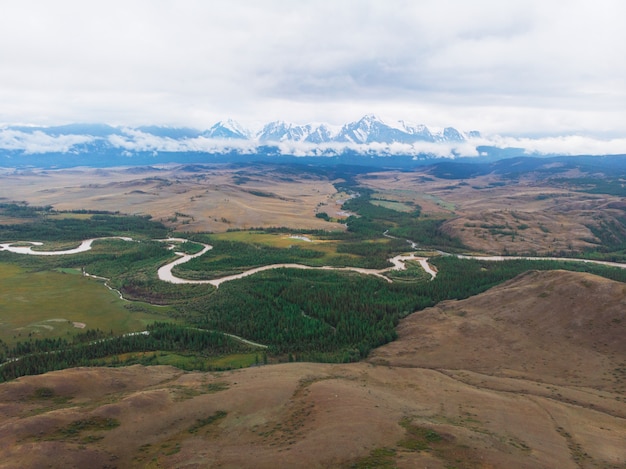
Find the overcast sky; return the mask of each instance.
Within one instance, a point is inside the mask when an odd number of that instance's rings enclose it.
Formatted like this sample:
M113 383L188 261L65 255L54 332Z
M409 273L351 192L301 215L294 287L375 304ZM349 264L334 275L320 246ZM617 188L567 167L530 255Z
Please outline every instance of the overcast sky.
M371 113L388 120L397 120L514 136L580 135L606 139L626 136L626 2L620 0L280 0L3 0L0 4L0 124L21 123L52 125L74 122L100 122L118 125L158 124L207 128L220 119L232 118L249 127L277 119L299 123L318 122L341 124Z

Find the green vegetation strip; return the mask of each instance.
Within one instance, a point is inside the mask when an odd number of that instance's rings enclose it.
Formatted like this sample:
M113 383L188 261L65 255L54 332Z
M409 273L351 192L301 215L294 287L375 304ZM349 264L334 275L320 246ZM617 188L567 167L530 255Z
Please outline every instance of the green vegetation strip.
M71 367L92 365L95 359L133 352L162 350L191 352L199 356L211 356L222 355L245 351L249 351L251 347L221 333L196 329L167 323L156 323L149 326L145 333L122 336L108 336L101 331L91 330L77 336L70 342L64 339L54 339L34 340L18 344L12 348L3 347L3 356L11 358L0 366L0 382L18 377Z
M594 273L625 282L626 271L604 266L558 261L514 260L498 262L440 257L431 259L439 274L431 282L415 264L403 272L393 272L395 283L350 272L285 269L268 271L214 288L206 285L174 285L159 281L155 273L160 266L176 258L165 243L149 240L167 236L165 227L146 218L96 213L87 218L51 218L50 208L3 207L0 215L23 218L24 223L0 226L0 239L69 242L60 232L76 226L81 238L124 235L143 240L135 244L111 239L95 243L92 251L75 255L37 257L0 252L0 285L9 300L1 306L10 312L2 319L0 349L0 380L79 365L168 362L185 369L220 369L285 360L346 362L364 359L370 350L395 339L397 321L409 314L448 299L461 299L480 293L527 270L569 269ZM212 252L179 267L188 276L220 275L266 264L292 262L313 265L345 265L380 268L389 266L387 259L411 249L405 239L411 239L425 249L462 249L459 242L440 233L441 221L423 217L418 206L406 213L371 203L372 192L354 185L350 177L340 190L361 195L345 202L344 208L359 215L347 218L348 232L302 232L316 243L288 239L285 229L227 233L222 235L190 234L190 240L215 245ZM127 298L144 301L125 303L93 280L60 272L85 271L105 278ZM79 332L65 323L44 322L59 318L84 323L101 331ZM262 351L213 330L228 333L268 346ZM196 253L200 244L182 243L176 248ZM120 336L123 332L150 330L150 335ZM178 324L151 324L158 317ZM76 316L62 315L76 305ZM147 303L168 305L161 309Z

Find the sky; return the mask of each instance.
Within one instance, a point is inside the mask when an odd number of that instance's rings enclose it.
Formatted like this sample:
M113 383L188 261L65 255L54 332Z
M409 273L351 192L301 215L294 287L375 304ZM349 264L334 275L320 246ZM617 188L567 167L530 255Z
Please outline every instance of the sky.
M370 113L391 121L401 120L438 127L452 126L462 130L519 138L543 138L549 144L564 136L614 142L626 139L626 3L622 0L248 0L2 0L0 12L0 124L56 125L79 122L119 125L170 125L206 129L219 120L231 118L251 128L273 120L340 125Z

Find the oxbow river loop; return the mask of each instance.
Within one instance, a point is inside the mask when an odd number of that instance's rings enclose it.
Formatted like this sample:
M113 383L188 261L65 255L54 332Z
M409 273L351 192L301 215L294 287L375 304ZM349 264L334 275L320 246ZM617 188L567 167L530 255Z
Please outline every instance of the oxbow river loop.
M419 256L414 253L398 255L388 260L393 266L382 269L369 269L353 267L335 267L331 266L313 267L302 264L288 263L273 264L262 266L247 270L241 273L208 280L193 280L181 278L174 275L172 271L174 267L185 263L210 251L214 247L208 244L198 243L204 246L202 250L194 254L187 254L180 252L175 252L178 258L159 268L157 272L158 278L162 281L174 284L209 284L218 288L222 283L243 278L264 271L281 268L331 270L338 271L351 271L366 275L372 275L391 283L392 279L384 274L389 272L405 270L407 261L415 261L434 279L437 275L437 271L428 263L428 258ZM37 251L32 248L36 246L43 246L43 243L32 241L18 243L30 246L14 246L15 243L0 243L0 251L6 251L18 254L44 256L67 255L75 254L91 250L93 242L106 239L119 239L132 243L133 238L123 237L107 237L83 240L77 248L55 251ZM454 256L461 259L474 259L487 261L526 260L536 260L580 262L622 268L626 268L626 264L614 262L574 258L551 257L511 256L473 256L441 252L442 255ZM168 238L159 241L174 243L184 243L188 240L181 238ZM176 245L172 244L170 248L174 249ZM416 247L414 242L411 247Z
M202 250L194 254L187 254L180 252L175 252L179 257L171 262L159 268L157 272L158 278L165 282L176 284L208 284L219 287L222 283L243 278L264 271L283 268L302 269L333 270L338 271L353 271L365 275L372 275L383 279L391 283L391 279L383 274L393 270L406 270L406 261L417 261L421 266L432 278L436 278L436 270L428 263L427 258L417 256L413 254L395 256L389 260L393 266L383 269L368 269L353 267L334 267L330 266L316 267L292 263L271 264L250 269L242 273L209 280L193 280L181 278L174 275L172 271L173 268L205 254L213 248L210 244L198 243L204 246ZM34 251L33 246L43 246L42 242L21 242L20 244L30 244L30 246L14 246L15 243L0 243L0 251L7 251L19 254L46 256L75 254L91 250L93 242L104 239L119 239L131 242L133 238L123 237L109 237L107 238L94 238L82 241L79 247L68 250L50 251ZM160 241L173 243L183 243L188 241L182 238L168 238ZM174 248L174 244L169 247Z

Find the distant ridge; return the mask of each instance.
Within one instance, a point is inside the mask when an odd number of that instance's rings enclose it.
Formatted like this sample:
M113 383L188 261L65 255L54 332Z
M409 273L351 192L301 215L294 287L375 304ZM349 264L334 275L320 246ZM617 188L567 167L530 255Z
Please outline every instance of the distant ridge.
M458 142L480 137L480 133L476 131L462 132L449 126L441 131L432 130L424 125L415 125L404 122L388 123L373 115L367 115L359 120L334 129L328 124L309 124L303 125L279 121L275 121L265 124L259 132L253 132L232 119L219 121L207 130L163 126L117 127L101 124L74 124L47 127L41 126L7 126L0 130L4 132L17 132L31 135L41 133L50 136L71 136L76 135L96 137L107 137L111 135L121 135L128 136L129 132L135 131L154 136L179 140L202 137L217 140L246 140L263 143L298 142L305 142L313 144L330 143L354 143L358 144L381 143L450 142Z
M207 129L150 125L134 127L83 123L54 126L7 125L0 128L0 167L57 167L90 166L96 167L175 163L237 163L281 158L285 161L307 157L307 163L342 164L405 168L430 162L435 159L477 158L484 162L492 162L504 158L532 156L586 155L579 148L592 148L595 155L623 154L626 150L626 140L601 141L574 136L554 138L545 140L494 136L485 138L478 130L464 131L453 127L435 128L403 121L388 122L374 115L365 115L359 120L335 126L324 123L297 124L283 121L269 122L256 131L246 128L232 119L221 120ZM556 152L556 145L566 148L564 152ZM602 153L604 147L612 151Z
M199 129L150 125L134 127L99 124L73 124L58 126L7 126L0 128L0 167L54 167L135 165L165 163L248 162L252 158L298 158L307 157L324 158L324 163L336 159L345 164L362 164L361 158L401 156L406 160L412 158L421 160L440 157L477 156L476 145L468 144L469 140L480 138L478 131L465 132L449 127L439 131L420 125L407 124L403 121L388 123L373 115L367 115L357 121L334 127L326 123L304 125L280 121L269 122L256 132L231 119L221 120L205 130Z

